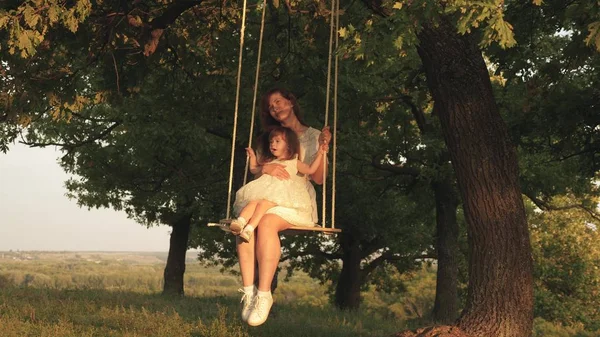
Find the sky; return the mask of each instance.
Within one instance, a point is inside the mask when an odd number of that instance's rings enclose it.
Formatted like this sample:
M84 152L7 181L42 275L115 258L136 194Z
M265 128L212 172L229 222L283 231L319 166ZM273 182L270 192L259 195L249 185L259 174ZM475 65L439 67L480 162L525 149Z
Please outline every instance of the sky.
M53 148L30 148L20 144L13 144L7 154L0 152L0 251L18 250L25 251L130 251L163 252L168 251L169 243L170 227L166 226L153 227L149 229L128 218L124 212L118 212L111 209L94 209L80 208L75 199L67 199L64 184L69 177L56 162L61 153Z

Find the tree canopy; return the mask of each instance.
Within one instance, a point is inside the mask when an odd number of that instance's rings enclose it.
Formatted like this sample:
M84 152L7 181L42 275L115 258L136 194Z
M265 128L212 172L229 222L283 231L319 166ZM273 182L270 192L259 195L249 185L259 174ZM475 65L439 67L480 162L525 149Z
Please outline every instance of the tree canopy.
M323 281L332 279L349 294L371 282L375 268L392 266L403 272L425 257L440 257L440 245L434 242L434 218L438 218L438 232L455 221L457 208L464 199L470 235L476 234L481 218L469 214L480 205L468 200L469 191L464 184L474 175L456 174L467 158L484 170L490 162L508 152L507 161L494 166L499 170L511 167L510 141L516 145L519 161L518 181L524 194L543 210L579 209L595 216L597 189L593 183L598 171L598 52L600 48L600 7L595 1L480 1L456 0L439 3L424 0L366 1L347 4L342 8L337 54L341 61L337 221L345 230L338 240L298 236L284 239L284 257L291 269L303 269ZM64 152L60 165L75 176L66 187L82 206L122 209L145 225L167 224L185 231L172 245L202 247L204 256L229 266L235 264L232 237L206 229L203 224L224 214L227 174L240 26L240 4L236 2L190 1L88 1L35 0L8 2L0 11L0 107L0 148L5 152L17 137L34 146L58 145ZM323 122L326 84L328 9L323 2L274 2L268 2L268 15L259 92L283 83L297 95L310 125L318 128ZM482 135L475 151L488 144L498 151L486 161L457 154L486 121L477 121L472 128L452 123L464 101L449 105L448 98L473 96L474 92L482 94L467 107L486 102L495 126L488 131L497 135L497 143ZM260 3L250 5L243 68L255 69ZM241 111L250 111L254 71L242 73ZM472 92L456 84L468 77L479 83ZM243 126L238 133L239 150L244 148L248 130ZM558 195L574 195L567 206L554 198ZM236 172L243 171L243 152L237 154ZM250 125L249 114L241 114L240 125ZM486 55L488 70L482 68L481 51ZM447 51L459 45L465 48L454 55ZM347 274L355 281L341 285ZM497 112L508 125L505 133ZM486 99L490 78L495 82ZM455 218L443 218L443 209ZM515 222L524 225L524 213ZM184 266L176 271L182 278Z

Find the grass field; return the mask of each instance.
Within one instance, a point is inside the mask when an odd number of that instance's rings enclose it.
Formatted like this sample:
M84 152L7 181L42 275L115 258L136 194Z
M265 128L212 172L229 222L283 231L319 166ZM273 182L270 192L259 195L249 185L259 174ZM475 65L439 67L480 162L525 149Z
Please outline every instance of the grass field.
M415 274L404 276L406 292L389 294L370 290L363 293L363 302L358 312L341 312L328 303L327 288L301 273L296 273L289 282L280 281L275 296L275 305L268 321L260 327L248 327L239 318L239 276L221 273L218 268L203 268L191 253L188 259L185 277L185 297L170 298L161 296L163 271L166 259L166 253L43 252L0 252L0 337L105 337L189 337L343 337L385 337L402 330L428 325L427 317L435 296L435 269L425 267ZM582 326L565 326L535 318L533 337L600 337L600 331L585 331Z
M280 281L275 296L276 305L267 323L257 328L247 327L239 318L239 276L220 273L218 269L204 268L191 255L188 261L185 282L186 296L182 298L167 298L159 294L162 289L162 276L166 255L162 253L104 253L0 252L0 335L8 337L37 336L67 337L94 336L210 336L214 337L259 336L311 337L364 336L388 336L406 327L402 315L415 317L419 314L411 309L397 308L396 300L387 295L366 294L364 304L359 312L342 312L330 306L325 287L299 273L288 282ZM419 303L411 303L408 307L414 308Z

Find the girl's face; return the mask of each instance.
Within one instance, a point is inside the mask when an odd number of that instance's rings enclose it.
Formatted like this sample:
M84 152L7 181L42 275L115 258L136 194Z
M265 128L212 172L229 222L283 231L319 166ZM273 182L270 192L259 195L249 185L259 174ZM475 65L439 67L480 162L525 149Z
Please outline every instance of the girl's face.
M279 122L285 121L294 114L293 110L293 106L289 100L282 96L279 92L274 92L269 98L269 110L270 114L273 118Z
M277 134L270 139L270 150L273 155L277 158L279 159L288 157L288 148L287 143L283 136L281 134Z

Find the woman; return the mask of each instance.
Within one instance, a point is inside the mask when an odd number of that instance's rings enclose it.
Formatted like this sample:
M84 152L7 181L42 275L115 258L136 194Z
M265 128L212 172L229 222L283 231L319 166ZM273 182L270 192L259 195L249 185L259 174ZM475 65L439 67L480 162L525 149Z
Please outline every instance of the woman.
M272 208L262 217L256 230L255 239L245 242L238 238L237 243L237 248L243 285L242 310L242 319L252 326L262 325L266 320L273 303L271 292L271 284L277 268L281 254L279 232L291 227L290 219L298 214L291 214L289 209L277 206ZM284 126L295 132L300 142L301 149L299 159L305 163L310 164L316 155L320 145L328 145L331 138L331 134L327 126L321 132L308 126L303 120L295 96L286 90L277 88L269 91L263 95L261 102L261 120L263 131L267 131L274 126ZM304 180L312 202L312 213L305 216L312 218L314 224L318 222L315 189L309 180L321 185L323 181L323 173L326 168L326 162L322 161L315 172ZM280 179L290 179L289 174L283 165L274 163L263 165L260 169L259 174L267 174ZM258 288L254 286L255 274L255 260L258 264Z

